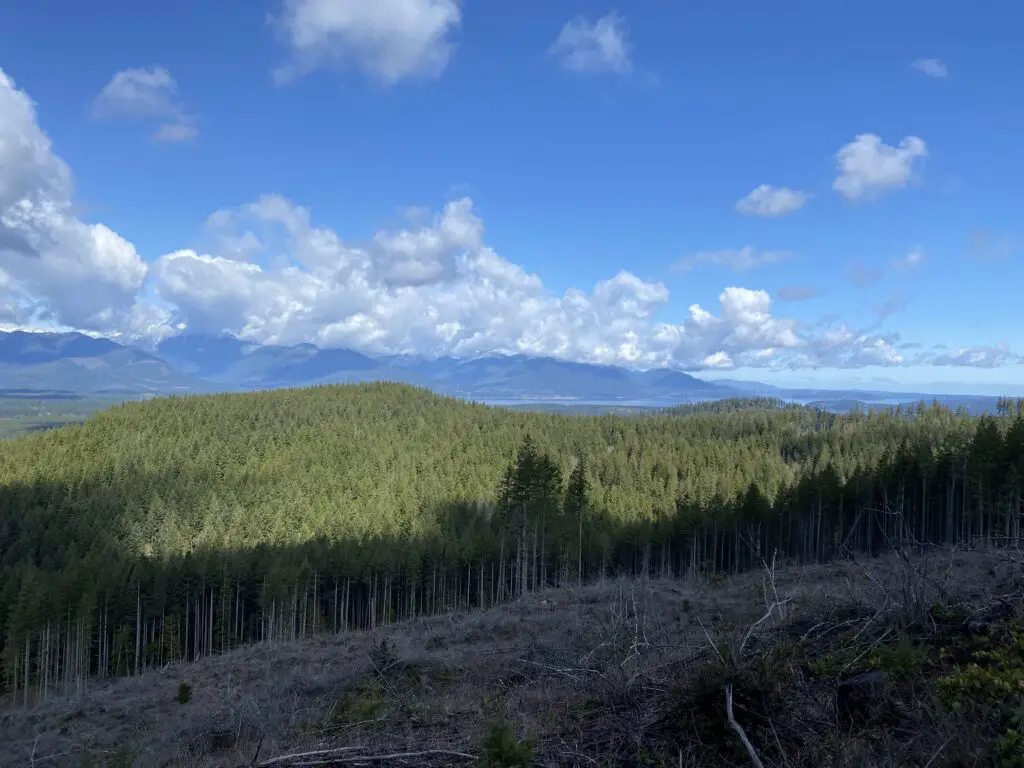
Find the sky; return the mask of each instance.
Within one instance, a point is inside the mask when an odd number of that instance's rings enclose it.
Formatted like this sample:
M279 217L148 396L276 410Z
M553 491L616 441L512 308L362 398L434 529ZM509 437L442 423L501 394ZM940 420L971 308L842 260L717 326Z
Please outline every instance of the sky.
M233 4L182 0L170 6L113 1L9 0L0 6L0 328L75 329L144 345L180 332L231 333L264 343L349 347L373 354L475 355L518 353L778 383L1024 394L1023 194L1024 160L1024 5L939 2L777 3L582 2L450 0L267 0Z

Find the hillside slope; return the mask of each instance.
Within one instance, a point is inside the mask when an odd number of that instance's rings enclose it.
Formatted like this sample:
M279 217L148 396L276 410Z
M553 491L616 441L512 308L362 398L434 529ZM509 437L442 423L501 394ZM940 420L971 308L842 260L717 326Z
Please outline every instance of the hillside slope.
M73 426L0 444L0 587L3 688L22 692L97 676L136 674L176 659L193 659L258 640L282 640L442 613L453 607L485 609L570 579L582 584L611 574L651 575L735 573L758 566L767 552L807 563L928 541L954 545L977 537L1019 543L1024 478L1024 415L975 419L933 406L910 419L889 413L840 416L804 409L728 402L687 415L577 417L515 412L457 401L401 385L369 385L161 399L118 406Z
M726 726L725 685L731 681L737 720L766 766L953 766L1013 756L1006 720L1014 704L1004 696L994 705L985 697L1000 690L1001 678L965 678L938 645L969 655L983 649L1009 659L1016 651L1002 629L1022 626L1019 600L1005 612L994 597L1021 590L1022 564L997 552L948 550L906 560L894 554L871 561L761 571L719 581L608 581L584 587L551 589L516 603L473 614L458 611L442 616L294 642L260 644L190 664L173 663L131 679L98 681L27 707L10 697L0 701L0 766L101 764L201 768L244 766L341 765L360 756L414 753L414 758L364 762L376 765L469 765L456 755L480 756L489 728L504 720L515 739L529 739L537 766L731 766L752 764L738 737ZM859 673L883 675L886 683L859 711L843 693ZM274 758L304 752L306 761ZM1019 666L1003 679L1022 678ZM719 653L733 660L723 667Z

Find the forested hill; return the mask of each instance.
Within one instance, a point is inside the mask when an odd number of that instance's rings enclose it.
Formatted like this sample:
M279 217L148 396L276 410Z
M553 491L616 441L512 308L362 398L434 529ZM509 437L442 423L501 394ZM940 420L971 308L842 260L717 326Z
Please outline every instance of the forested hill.
M1009 414L975 419L936 406L919 409L914 420L887 413L836 415L803 408L725 407L710 413L578 417L504 410L463 402L394 383L152 400L115 407L74 426L0 443L0 594L4 684L10 689L44 691L91 674L128 673L178 657L191 658L247 642L374 624L457 607L485 606L557 580L586 580L611 571L682 573L690 569L736 570L755 565L774 550L796 559L823 560L851 551L875 552L894 543L922 540L958 541L984 536L1018 538L1024 473L1024 417Z

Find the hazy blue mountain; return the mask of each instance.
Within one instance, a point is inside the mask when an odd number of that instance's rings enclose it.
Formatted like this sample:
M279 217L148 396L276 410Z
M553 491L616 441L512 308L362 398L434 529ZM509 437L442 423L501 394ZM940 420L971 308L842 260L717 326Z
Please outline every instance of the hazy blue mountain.
M231 335L183 334L165 339L158 344L155 351L156 355L183 372L205 378L221 375L260 345L251 342L243 341Z
M473 359L433 358L405 355L374 358L349 349L321 349L314 345L262 346L227 335L187 334L163 340L152 353L106 339L94 338L78 333L36 333L0 333L0 390L62 390L74 393L147 394L219 391L383 380L403 382L470 399L498 402L598 403L626 405L661 405L755 394L763 394L843 412L859 405L875 407L934 400L953 407L962 406L974 414L995 410L995 397L892 393L862 390L792 389L739 380L706 381L676 370L658 369L639 372L616 366L585 364L524 355L488 356Z
M519 397L533 399L564 397L600 399L612 399L630 396L630 375L625 369L558 361L554 359L516 356L492 356L460 361L452 361L432 372L431 378L440 385L447 384L453 393L485 398Z
M407 357L390 361L390 368L412 373L438 391L474 399L499 400L521 399L526 400L569 399L580 400L671 400L680 398L733 396L736 392L679 372L667 370L637 372L616 366L587 364L521 355L509 355L460 360L448 357L431 360L417 360Z
M745 394L773 396L783 392L789 391L782 387L761 382L755 381L725 378L714 379L714 383L721 385Z
M113 341L103 338L95 338L79 333L34 333L19 331L0 333L0 364L13 364L28 365L49 363L69 358L94 358L113 353L126 348Z
M342 382L391 380L428 387L440 392L480 400L650 400L667 401L733 396L735 391L674 370L637 372L616 366L586 364L523 355L487 356L474 359L428 358L409 355L374 358L349 349L323 349L309 343L290 346L262 346L227 335L184 334L161 341L152 353L104 339L95 339L79 334L14 333L0 338L0 388L67 389L74 391L130 390L139 392L268 388Z
M215 378L220 381L246 386L281 385L296 385L327 382L335 379L344 380L346 374L357 371L373 371L381 367L378 362L360 353L345 349L320 349L310 343L293 346L273 346L257 347L241 357Z
M719 382L711 382L703 380L685 373L669 369L652 369L639 374L633 374L635 378L642 384L643 388L660 397L670 397L674 395L685 396L698 396L703 394L716 395L720 397L733 397L741 394L739 390Z
M95 338L79 333L31 333L17 331L0 334L0 389L62 390L83 393L164 393L208 391L213 388L206 382L181 372L166 362L140 349L122 345L108 339Z
M346 374L357 371L370 371L381 367L377 361L355 351L343 349L321 349L311 344L302 344L290 346L261 345L241 340L229 335L186 334L164 340L157 346L156 353L166 361L182 370L224 385L246 388L288 386L346 380Z

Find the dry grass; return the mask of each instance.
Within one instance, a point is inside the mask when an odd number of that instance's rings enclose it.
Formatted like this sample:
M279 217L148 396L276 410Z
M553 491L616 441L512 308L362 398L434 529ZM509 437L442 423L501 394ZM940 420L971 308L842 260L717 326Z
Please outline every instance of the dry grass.
M8 702L0 706L0 766L174 766L470 764L492 722L507 721L516 736L531 738L539 765L879 765L953 765L961 740L954 721L932 707L932 693L892 682L886 699L899 713L870 713L856 728L844 722L836 697L837 681L860 670L900 636L936 627L935 606L964 606L978 614L1019 597L1022 567L1015 553L946 550L910 559L894 554L880 560L744 574L719 583L611 581L578 589L554 589L484 613L436 617L364 633L324 636L292 644L258 646L136 677L94 683L91 690L25 709ZM445 750L375 762L366 756L418 752ZM177 691L182 681L192 686L191 700L181 705ZM273 757L313 750L320 754L286 761ZM726 708L726 688L731 692L732 723Z

